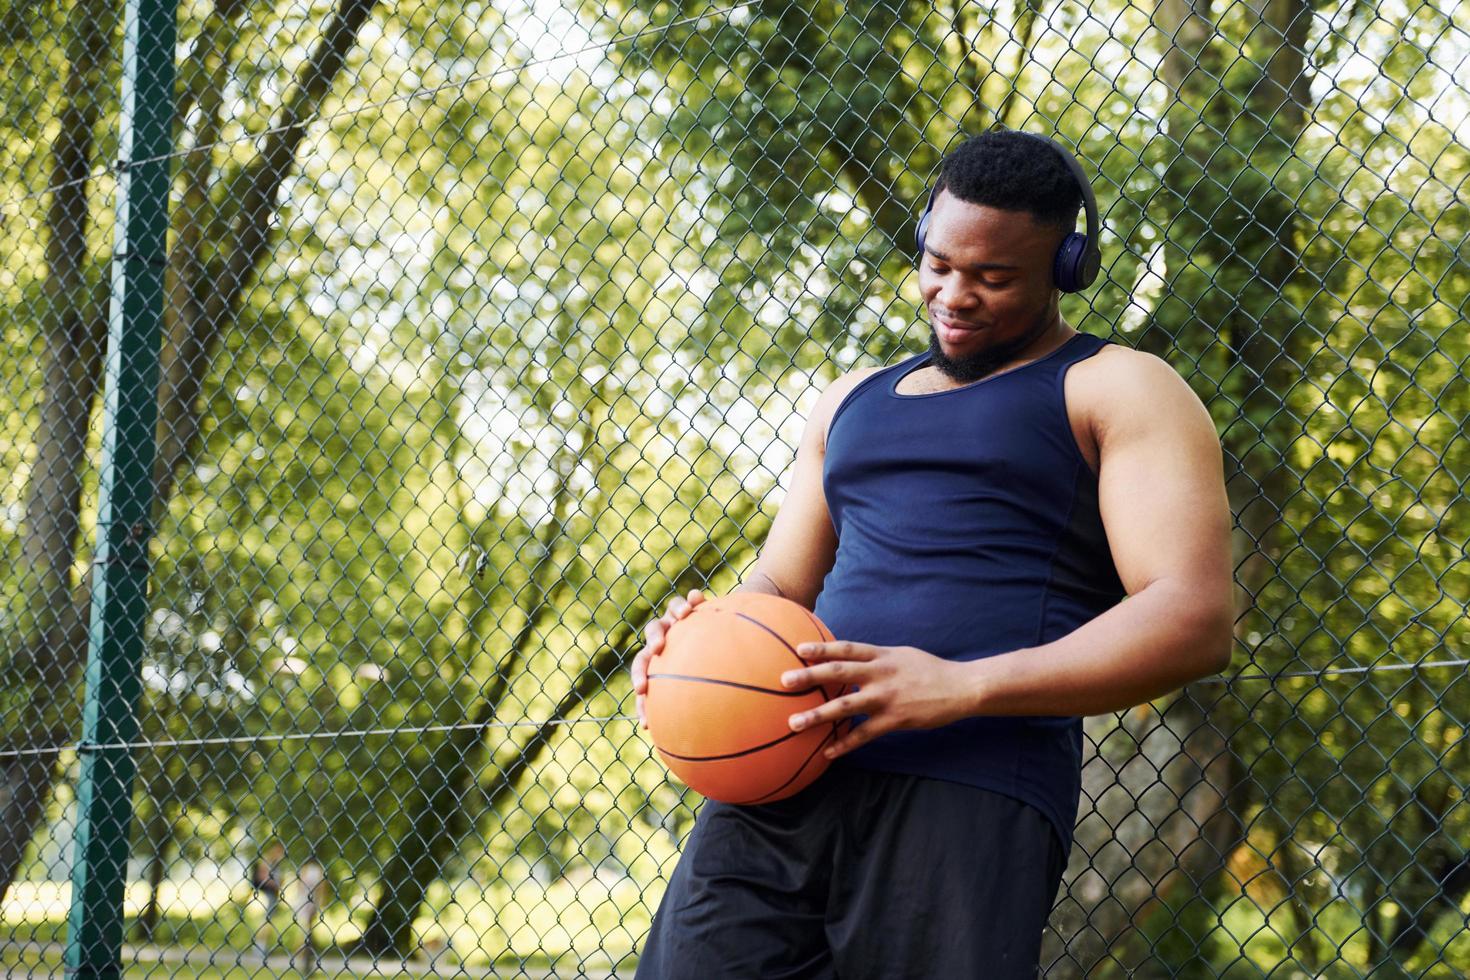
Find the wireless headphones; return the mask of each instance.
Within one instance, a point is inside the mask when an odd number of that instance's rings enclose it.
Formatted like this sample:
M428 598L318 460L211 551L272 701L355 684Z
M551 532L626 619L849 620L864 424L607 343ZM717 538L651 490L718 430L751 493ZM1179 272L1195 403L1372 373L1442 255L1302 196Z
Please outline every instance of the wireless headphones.
M1101 257L1099 248L1100 222L1096 202L1091 186L1074 156L1052 139L1025 131L1006 130L1043 142L1055 149L1074 176L1082 193L1086 215L1086 234L1080 234L1074 231L1068 234L1059 247L1053 262L1053 274L1056 285L1063 292L1077 292L1094 283L1100 269ZM917 227L916 239L918 254L922 260L926 235L934 201L939 188L937 180Z

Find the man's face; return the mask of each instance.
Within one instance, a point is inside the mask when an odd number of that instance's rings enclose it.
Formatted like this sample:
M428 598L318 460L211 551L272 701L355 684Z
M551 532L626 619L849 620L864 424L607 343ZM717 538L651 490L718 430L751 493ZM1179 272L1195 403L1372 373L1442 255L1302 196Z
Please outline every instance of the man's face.
M919 284L930 321L930 344L934 365L957 382L976 381L1007 363L1042 335L1055 318L1057 293L1052 276L1052 261L1065 233L1061 228L1039 223L1027 212L1008 211L965 202L942 190L934 202L920 266Z

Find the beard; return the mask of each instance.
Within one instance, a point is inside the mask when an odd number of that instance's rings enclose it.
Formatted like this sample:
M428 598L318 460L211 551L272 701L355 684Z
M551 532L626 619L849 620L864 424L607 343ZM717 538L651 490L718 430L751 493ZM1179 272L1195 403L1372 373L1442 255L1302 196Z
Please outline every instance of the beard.
M971 354L953 358L943 352L932 319L929 325L929 345L930 363L952 381L963 384L981 380L1006 366L1019 354L1041 337L1052 324L1053 312L1049 302L1025 332L1016 338L996 344Z

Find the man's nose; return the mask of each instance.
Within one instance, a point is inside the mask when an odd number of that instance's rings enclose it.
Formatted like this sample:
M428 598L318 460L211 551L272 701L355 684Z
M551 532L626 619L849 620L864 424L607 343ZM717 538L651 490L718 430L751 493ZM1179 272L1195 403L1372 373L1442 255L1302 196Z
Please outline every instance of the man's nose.
M942 285L937 297L940 307L957 312L973 310L980 306L979 296L975 291L951 281Z

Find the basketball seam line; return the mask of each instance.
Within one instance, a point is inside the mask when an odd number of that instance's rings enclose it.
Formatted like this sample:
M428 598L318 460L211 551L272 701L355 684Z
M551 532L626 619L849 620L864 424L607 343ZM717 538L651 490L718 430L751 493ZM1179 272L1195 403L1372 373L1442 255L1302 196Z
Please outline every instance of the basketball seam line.
M740 757L772 747L797 736L804 734L804 731L793 731L768 743L752 747L733 753L710 756L696 757L681 755L660 747L659 751L669 756L685 761L720 761Z
M829 633L809 609L802 607L802 611L817 629L819 635L825 640L826 635Z
M818 685L795 691L773 689L759 686L726 680L669 673L648 674L648 680L661 678L674 679L698 683L706 683L732 687L751 691L771 694L780 696L795 697L822 690Z
M755 625L767 632L775 638L805 667L812 665L799 655L793 647L779 634L758 620L737 611L734 615ZM818 687L825 703L831 700L824 689Z
M832 731L820 742L816 745L808 756L790 777L782 784L764 795L735 805L748 805L757 804L784 790L793 781L798 778L811 762L818 752L822 750L836 735L836 728L834 724Z

